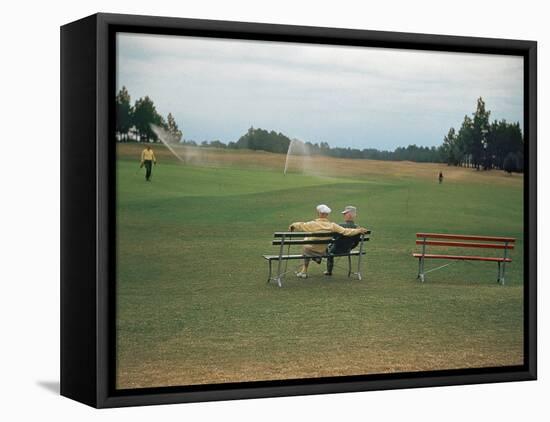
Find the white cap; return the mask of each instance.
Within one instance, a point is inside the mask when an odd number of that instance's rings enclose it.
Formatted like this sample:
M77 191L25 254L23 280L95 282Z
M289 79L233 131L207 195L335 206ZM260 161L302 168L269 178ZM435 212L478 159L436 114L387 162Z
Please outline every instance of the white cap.
M318 213L328 214L332 211L331 210L328 206L324 204L321 204L317 206L316 209Z
M344 214L348 213L348 212L355 216L357 212L357 208L353 206L349 205L345 207L345 209L340 213Z

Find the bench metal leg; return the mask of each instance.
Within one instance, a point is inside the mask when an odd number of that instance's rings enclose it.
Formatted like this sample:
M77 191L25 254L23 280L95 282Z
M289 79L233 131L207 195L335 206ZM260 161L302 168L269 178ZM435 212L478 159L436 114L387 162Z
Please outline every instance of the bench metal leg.
M278 261L277 270L277 275L276 280L278 283L280 287L281 284L280 280L281 278L281 267L282 259L279 259Z
M284 249L285 241L285 236L283 235L281 239L281 242L279 252L279 256L277 268L277 275L275 279L276 280L279 287L282 287L281 281L282 277L281 271L282 257Z
M422 254L420 258L419 259L419 271L418 276L417 278L421 280L422 284L425 280L424 264L424 260L425 262L424 256L426 253L426 242L427 238L423 236L422 250Z
M271 281L275 281L279 287L282 287L282 278L283 274L281 274L280 269L280 259L279 261L277 275L275 276L272 275L272 262L273 261L269 260L269 275L267 281L268 284Z
M502 264L500 274L499 276L501 284L504 285L505 283L505 274L506 262L508 255L508 242L505 242L504 247L504 259L502 262Z
M424 260L421 256L419 259L419 268L417 278L418 280L419 278L422 283L425 281L424 266Z
M422 283L423 282L425 281L425 273L424 269L425 265L425 260L423 257L421 260L421 273L420 277Z
M356 274L358 278L358 280L362 280L361 270L361 266L362 258L364 247L364 234L361 234L360 238L360 242L358 260L357 272Z
M505 271L506 263L504 262L502 262L502 266L500 279L501 285L504 285L505 283Z
M282 278L283 274L280 273L280 269L275 277L274 275L273 277L273 269L272 260L268 260L269 266L269 272L267 280L267 284L268 283L272 281L275 281L279 287L282 287ZM280 267L280 260L277 261L279 261L278 266L279 269Z

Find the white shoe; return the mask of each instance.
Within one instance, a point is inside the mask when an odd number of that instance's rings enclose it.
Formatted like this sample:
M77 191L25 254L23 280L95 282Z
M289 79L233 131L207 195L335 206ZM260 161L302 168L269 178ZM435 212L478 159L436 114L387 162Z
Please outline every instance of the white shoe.
M308 278L308 274L300 271L296 273L296 275L298 278L302 278L304 279Z

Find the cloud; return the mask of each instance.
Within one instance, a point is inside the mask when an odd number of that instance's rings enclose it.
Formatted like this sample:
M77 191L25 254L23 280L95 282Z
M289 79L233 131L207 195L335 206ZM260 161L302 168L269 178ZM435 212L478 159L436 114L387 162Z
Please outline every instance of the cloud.
M438 145L450 126L459 126L463 116L474 111L476 99L482 95L494 117L522 123L523 105L523 61L522 57L339 46L131 34L119 34L117 40L118 75L117 86L126 85L134 99L149 94L162 114L173 113L188 139L219 139L226 142L236 140L251 125L279 131L314 142L326 141L335 146L371 147L389 149L414 143L424 145Z

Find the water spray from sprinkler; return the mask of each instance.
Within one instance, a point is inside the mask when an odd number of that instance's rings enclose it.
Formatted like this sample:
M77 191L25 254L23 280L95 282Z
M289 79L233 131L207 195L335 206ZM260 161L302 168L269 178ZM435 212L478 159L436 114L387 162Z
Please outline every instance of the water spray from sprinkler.
M174 149L174 145L178 145L179 141L176 136L172 134L166 130L154 124L150 124L151 128L156 135L159 140L170 150L175 157L182 162L185 163L185 159Z
M309 155L309 151L305 143L295 138L290 141L286 157L284 171L284 175L286 175L288 169L291 156L295 155L296 156L300 156L304 157Z

